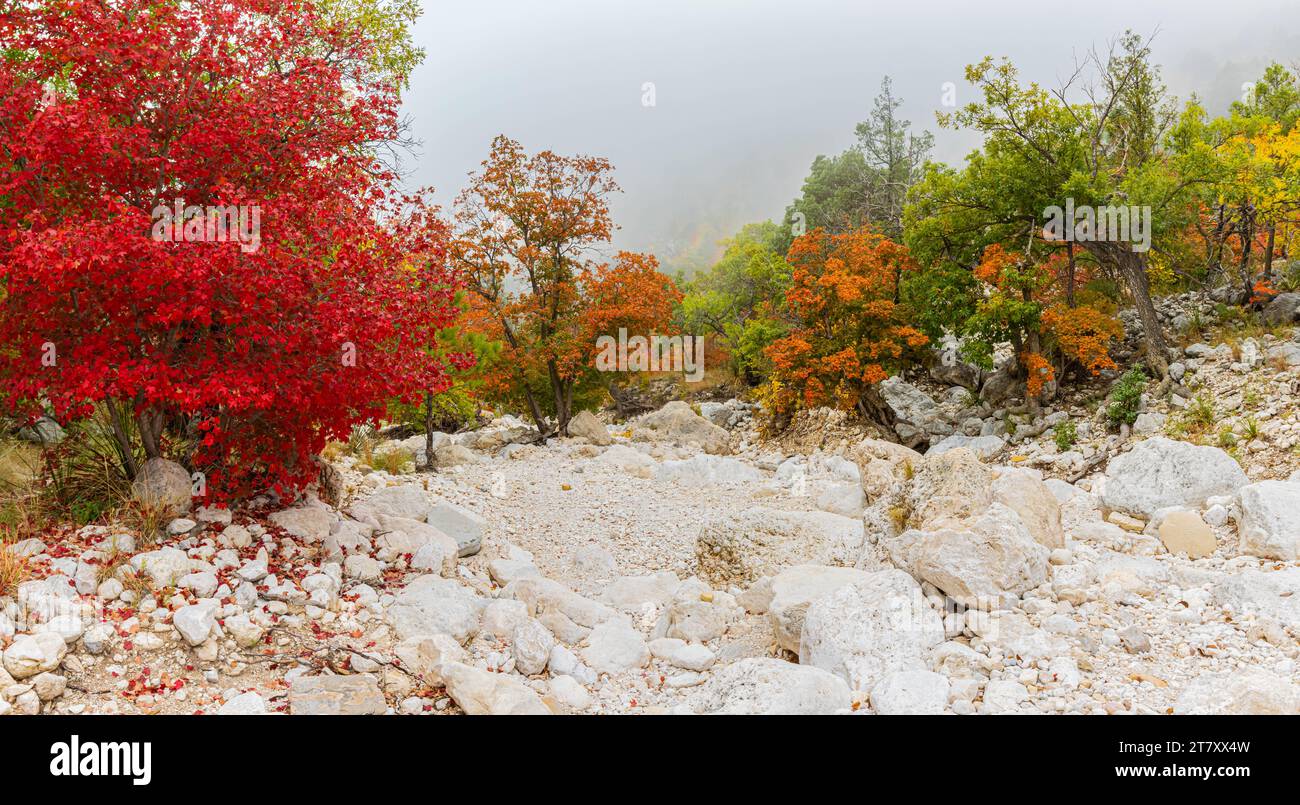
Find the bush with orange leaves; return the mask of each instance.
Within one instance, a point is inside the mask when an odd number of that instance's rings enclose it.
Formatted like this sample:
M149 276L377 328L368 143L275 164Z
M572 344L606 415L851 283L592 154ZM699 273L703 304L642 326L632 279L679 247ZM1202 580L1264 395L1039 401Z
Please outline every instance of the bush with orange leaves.
M1034 352L1025 352L1020 354L1019 359L1026 372L1026 391L1032 397L1038 397L1042 392L1046 384L1055 380L1055 372L1051 363L1041 354Z
M1073 361L1095 376L1105 369L1116 369L1116 365L1109 355L1110 346L1124 337L1123 325L1116 319L1092 307L1086 306L1069 307L1063 304L1055 304L1045 310L1042 317L1043 328L1064 358Z
M906 247L865 229L836 235L817 229L794 240L786 259L792 267L792 283L785 300L790 332L766 348L774 369L766 395L776 422L785 422L799 407L830 406L853 410L883 425L893 425L892 413L880 396L877 384L915 360L928 338L909 323L910 317L898 300L899 280L915 267Z

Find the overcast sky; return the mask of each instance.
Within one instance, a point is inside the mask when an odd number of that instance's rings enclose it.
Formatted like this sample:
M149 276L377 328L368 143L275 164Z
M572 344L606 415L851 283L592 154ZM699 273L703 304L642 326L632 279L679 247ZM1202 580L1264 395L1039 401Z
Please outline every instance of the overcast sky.
M614 200L618 247L655 252L667 264L714 251L714 244L747 222L781 217L816 155L838 153L852 143L855 124L866 116L884 75L891 75L906 118L936 133L935 158L957 164L977 142L969 134L936 128L944 82L956 83L958 105L973 99L962 78L964 66L988 55L1010 57L1026 78L1054 87L1088 47L1103 47L1127 27L1145 35L1159 30L1153 48L1168 86L1181 100L1195 92L1214 112L1222 111L1269 62L1300 60L1300 3L1295 0L1095 0L1082 4L1044 2L928 0L905 2L794 0L424 0L425 12L413 35L428 54L403 102L420 149L408 165L411 186L432 185L445 208L486 155L492 136L505 132L531 153L543 149L608 157L624 192ZM642 85L653 81L656 105L644 107Z

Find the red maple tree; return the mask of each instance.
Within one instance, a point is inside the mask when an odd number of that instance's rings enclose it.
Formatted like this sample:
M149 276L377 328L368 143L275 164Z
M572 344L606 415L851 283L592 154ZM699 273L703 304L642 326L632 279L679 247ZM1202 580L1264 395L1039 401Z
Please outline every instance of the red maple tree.
M397 137L395 86L378 83L366 61L374 46L356 27L327 26L306 0L191 0L183 4L133 0L53 0L32 6L18 5L0 17L0 37L11 49L0 67L0 395L30 411L45 404L64 421L107 409L130 477L135 474L134 444L148 457L171 455L206 473L209 491L223 497L273 487L296 487L314 475L312 458L329 438L342 438L356 422L382 414L384 399L447 386L445 367L427 348L452 317L453 280L444 260L445 230L421 197L402 198L376 147ZM184 228L166 225L179 204ZM236 233L218 228L225 210Z

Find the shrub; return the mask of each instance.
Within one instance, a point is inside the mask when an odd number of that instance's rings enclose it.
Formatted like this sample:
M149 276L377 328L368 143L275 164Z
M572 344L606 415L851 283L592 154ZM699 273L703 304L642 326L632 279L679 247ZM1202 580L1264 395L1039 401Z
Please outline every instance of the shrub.
M25 560L12 551L7 541L0 539L0 598L11 595L17 590L18 586L27 576L27 569Z
M1065 452L1075 445L1077 441L1077 428L1075 423L1071 420L1067 420L1057 424L1054 428L1054 438L1058 451Z
M1260 426L1257 418L1252 415L1244 418L1242 426L1242 434L1247 441L1257 439L1260 435Z
M365 56L374 49L364 26L328 25L310 4L246 0L194 0L180 4L137 0L91 4L56 1L15 6L0 17L0 40L33 58L0 67L0 123L7 149L0 159L0 228L9 236L0 241L0 390L24 409L46 400L60 423L86 417L102 404L127 425L120 434L153 459L192 444L188 464L206 474L208 493L218 498L275 488L297 488L316 475L312 457L356 422L383 416L385 401L447 386L445 366L427 348L452 317L453 282L444 260L445 230L421 199L405 197L393 172L377 162L379 150L398 138L396 86L378 76ZM239 210L238 237L217 225L219 209ZM66 87L52 104L42 99L50 87ZM131 450L123 450L124 474L132 478Z
M1217 436L1218 446L1226 450L1235 447L1238 441L1236 435L1230 426L1222 426L1219 430Z
M82 525L96 521L131 498L131 481L124 468L130 464L122 460L121 448L112 435L105 411L101 410L92 418L70 425L65 440L45 451L48 484L45 493L53 508L68 516L73 522ZM143 451L132 450L132 459L143 463Z
M382 470L391 475L401 475L405 470L414 465L414 456L412 452L404 448L394 448L386 451L376 456L373 460L376 469Z
M1111 390L1106 411L1106 416L1110 423L1117 426L1122 424L1131 425L1135 422L1141 408L1141 399L1147 380L1145 372L1139 367L1133 367L1122 375Z
M1213 426L1217 419L1217 412L1213 401L1208 395L1201 393L1190 401L1185 411L1185 417L1196 429L1203 432Z

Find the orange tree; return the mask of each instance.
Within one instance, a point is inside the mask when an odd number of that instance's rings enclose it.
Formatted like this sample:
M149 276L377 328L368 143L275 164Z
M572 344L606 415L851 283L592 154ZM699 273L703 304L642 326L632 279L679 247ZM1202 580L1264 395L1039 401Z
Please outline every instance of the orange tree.
M566 157L546 150L530 157L517 142L502 135L494 139L489 157L456 201L452 262L465 281L472 298L468 322L492 340L502 342L502 352L483 380L483 394L527 412L542 434L565 433L571 416L596 396L601 386L595 366L596 338L626 328L628 333L649 336L667 328L680 295L671 279L658 272L654 256L620 252L611 263L597 261L598 251L609 244L613 228L607 198L618 190L608 160L586 156ZM548 417L555 417L554 431L548 425Z
M928 338L911 324L907 308L898 302L899 279L915 269L906 247L864 228L835 236L819 228L795 240L786 257L792 268L792 282L785 299L790 328L788 334L766 348L774 370L767 394L777 420L786 420L796 409L824 405L854 410L892 431L897 419L880 394L878 384L913 361Z

